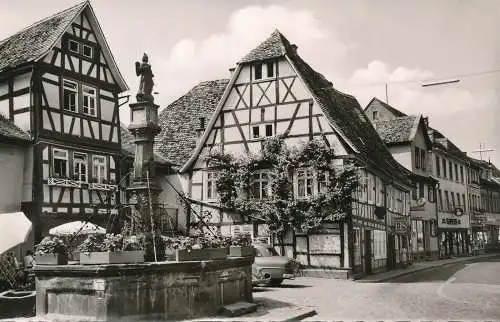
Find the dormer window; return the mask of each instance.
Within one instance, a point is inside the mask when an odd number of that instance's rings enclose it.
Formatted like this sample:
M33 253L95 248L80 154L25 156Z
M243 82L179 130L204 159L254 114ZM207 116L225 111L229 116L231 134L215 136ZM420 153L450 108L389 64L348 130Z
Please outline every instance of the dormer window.
M378 120L378 111L373 111L373 120Z
M68 43L68 47L71 52L79 54L79 43L73 40L69 40Z
M262 79L262 64L260 63L254 65L254 76L255 80L259 80Z

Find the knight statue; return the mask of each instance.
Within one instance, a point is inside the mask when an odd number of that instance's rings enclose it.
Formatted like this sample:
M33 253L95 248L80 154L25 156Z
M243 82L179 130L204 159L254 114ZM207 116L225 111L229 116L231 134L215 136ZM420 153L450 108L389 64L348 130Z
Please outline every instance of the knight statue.
M148 57L145 52L142 59L142 63L137 62L135 63L136 75L141 76L140 79L139 89L136 97L137 101L149 101L153 102L154 98L152 94L152 90L154 85L153 79L154 75L152 71L151 66L148 62Z

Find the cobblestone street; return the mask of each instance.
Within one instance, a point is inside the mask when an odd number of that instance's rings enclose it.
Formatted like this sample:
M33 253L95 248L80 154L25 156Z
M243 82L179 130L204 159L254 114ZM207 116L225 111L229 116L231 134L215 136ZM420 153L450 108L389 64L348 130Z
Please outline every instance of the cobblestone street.
M466 319L492 319L496 320L500 318L500 275L500 258L494 258L465 263L457 263L418 272L381 283L364 283L340 280L312 278L300 278L284 283L280 288L257 288L254 297L256 302L263 304L263 309L245 318L254 319L261 317L267 320L273 310L276 316L295 310L297 306L307 309L315 310L318 314L305 320L313 321L322 320L380 319L391 320L410 319L414 320L429 319L433 320Z

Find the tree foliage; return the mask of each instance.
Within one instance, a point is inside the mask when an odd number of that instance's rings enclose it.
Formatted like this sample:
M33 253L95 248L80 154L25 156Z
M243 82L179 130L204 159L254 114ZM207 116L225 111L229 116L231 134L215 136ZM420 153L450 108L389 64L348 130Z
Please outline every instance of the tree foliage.
M358 181L355 169L352 164L335 165L335 153L320 140L312 140L305 144L291 148L287 147L281 135L265 140L260 154L248 154L238 157L218 151L212 152L207 158L209 167L217 176L216 184L219 200L221 206L251 217L267 224L273 233L282 234L291 229L299 229L303 231L310 231L319 227L326 221L338 221L344 219L350 212L351 208L352 194L358 185ZM316 177L327 175L328 179L324 191L303 199L294 198L293 175L300 169L311 169ZM250 198L250 191L252 175L256 170L265 170L269 179L268 187L269 191L268 197L264 199L258 199Z

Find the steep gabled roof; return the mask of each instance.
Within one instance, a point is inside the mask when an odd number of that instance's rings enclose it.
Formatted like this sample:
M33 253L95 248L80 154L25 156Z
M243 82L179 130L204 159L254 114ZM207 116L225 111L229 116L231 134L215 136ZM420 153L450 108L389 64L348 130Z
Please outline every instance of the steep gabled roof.
M172 103L162 110L159 116L159 123L161 130L155 140L155 151L172 162L180 166L184 164L194 152L199 136L197 131L200 127L200 118L204 118L208 121L212 116L219 101L220 100L229 81L228 79L220 79L222 80L206 81L202 82L195 86L187 93Z
M282 57L287 53L287 47L291 46L286 38L276 29L270 36L270 37L261 43L255 48L248 53L239 63L246 63L263 60Z
M375 97L372 98L372 99L367 105L364 110L365 111L370 107L374 107L379 106L386 109L390 112L396 117L402 117L409 116L388 104L379 99Z
M0 42L0 72L38 61L46 55L53 47L71 24L81 13L85 11L98 40L103 49L103 53L117 83L124 92L128 87L119 70L100 27L89 1L85 1L37 22L9 37Z
M414 140L420 126L422 129L422 133L429 149L432 149L432 143L429 137L426 126L421 115L412 115L410 116L398 117L393 119L387 120L372 121L378 133L386 145L394 145L410 143Z
M390 177L397 177L406 183L408 172L394 159L382 141L371 123L364 113L358 102L353 96L345 94L333 88L332 84L321 74L312 69L296 52L297 47L291 44L279 31L275 30L270 37L254 49L239 62L240 66L254 61L285 56L289 61L318 103L333 128L342 140L362 159ZM183 167L180 171L185 171L196 159L207 137L206 131L194 154ZM233 77L210 122L209 127L213 126L218 113L222 107L224 98L227 94L235 78Z
M466 153L461 150L450 140L437 130L433 128L429 127L429 135L433 138L432 141L433 147L443 151L455 157L464 161L469 162L469 158Z
M2 115L0 113L0 138L5 138L24 141L28 141L31 139L29 134L25 132L18 127L11 121L7 119Z

